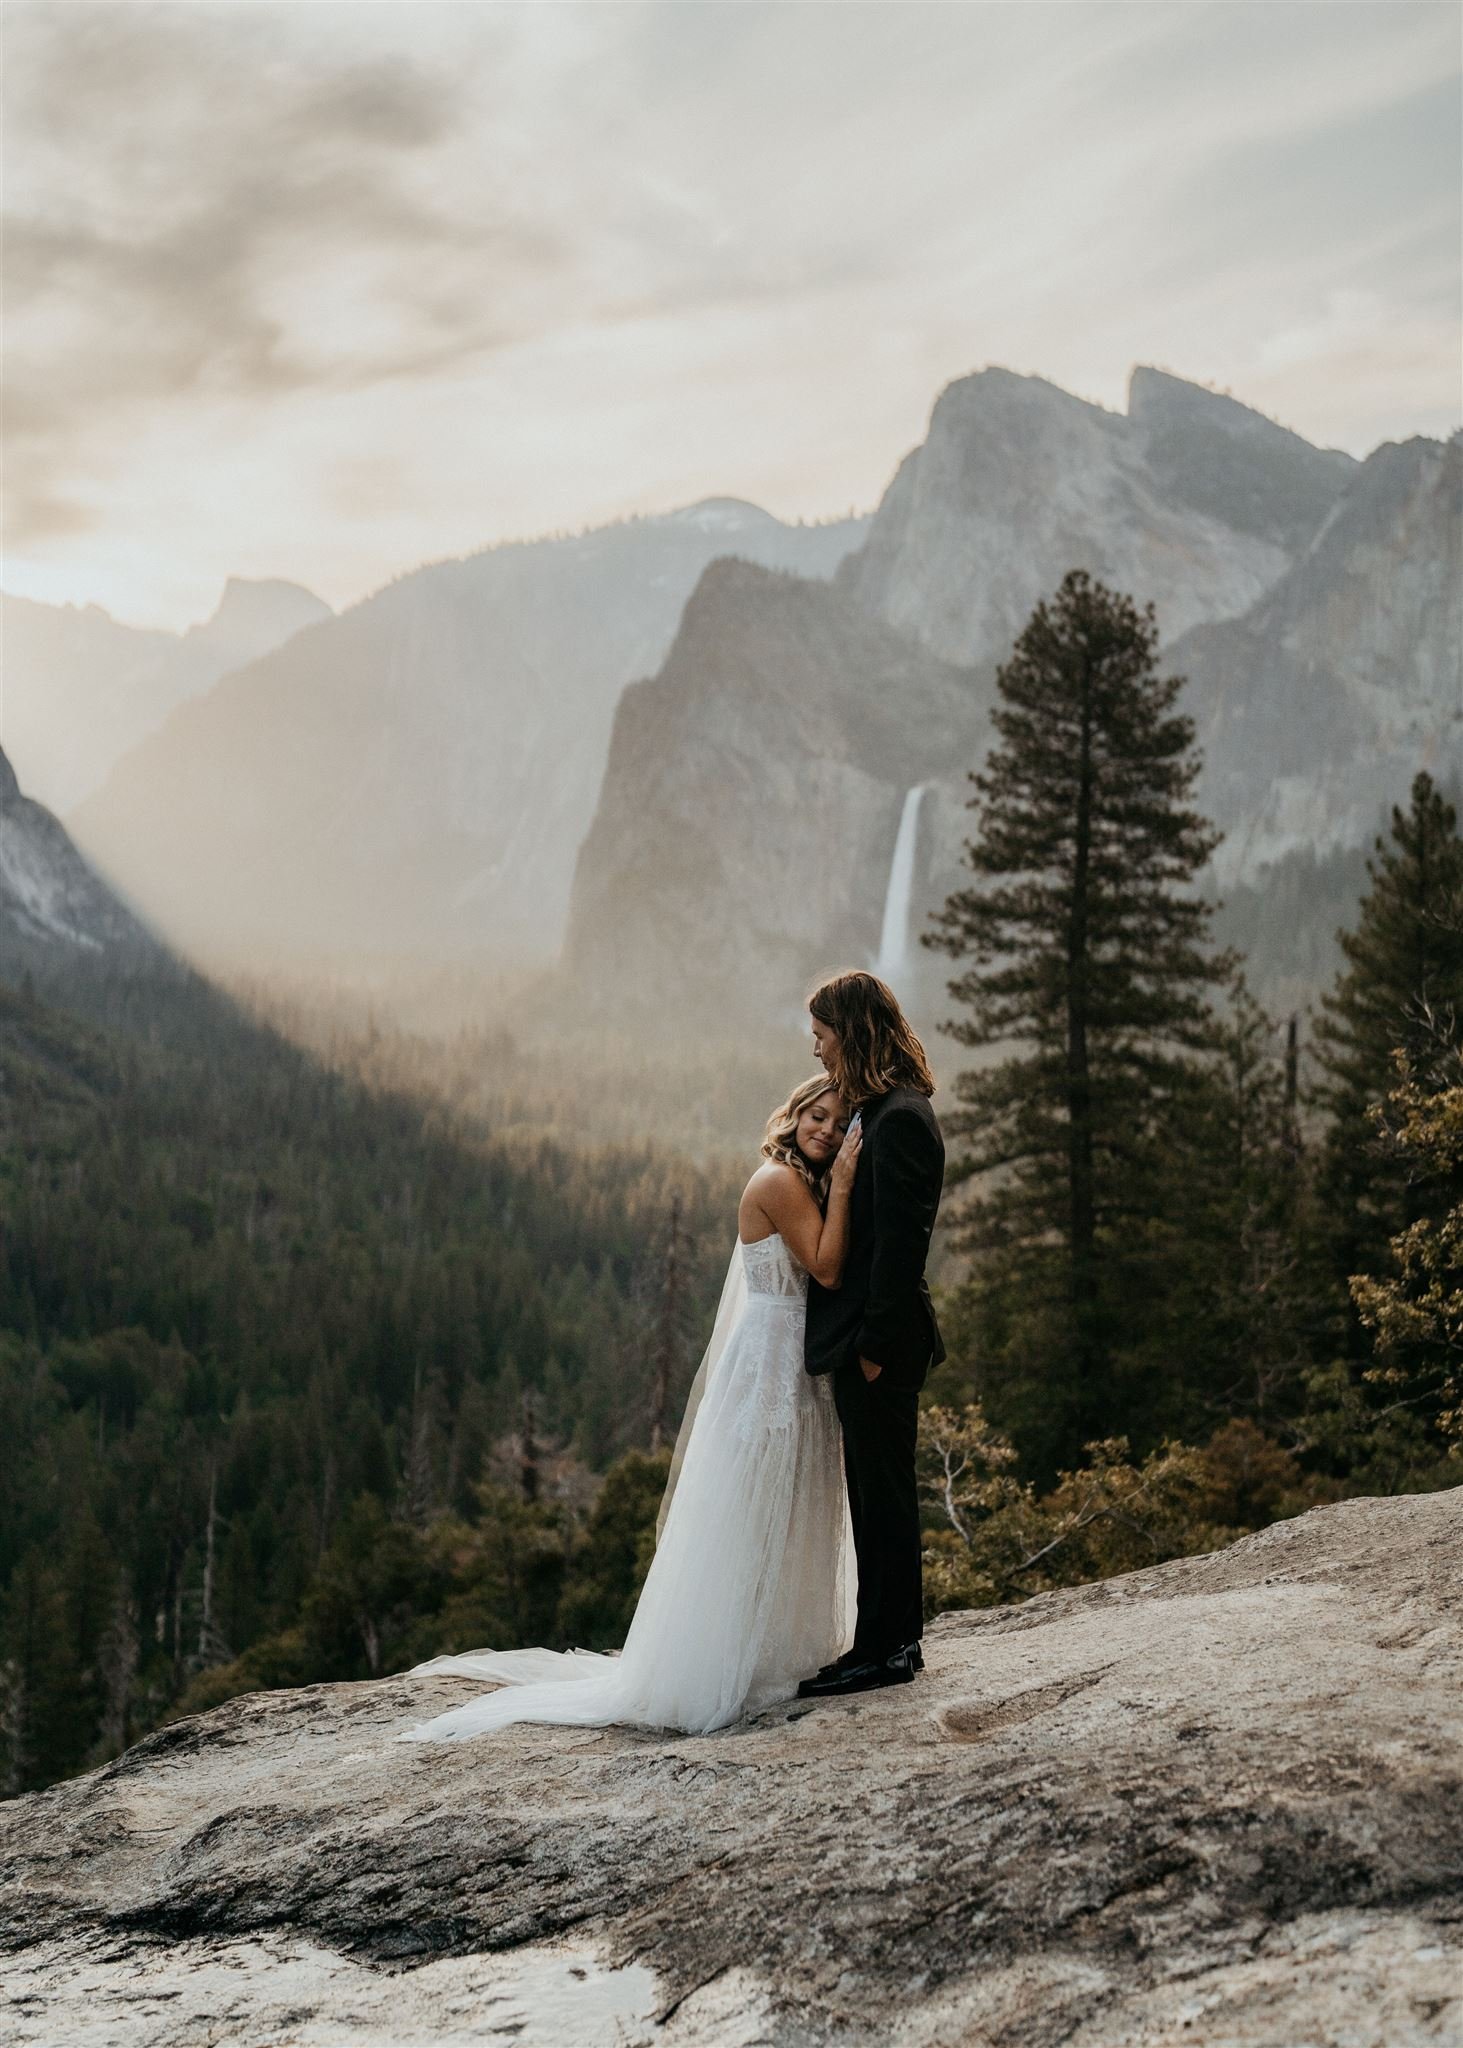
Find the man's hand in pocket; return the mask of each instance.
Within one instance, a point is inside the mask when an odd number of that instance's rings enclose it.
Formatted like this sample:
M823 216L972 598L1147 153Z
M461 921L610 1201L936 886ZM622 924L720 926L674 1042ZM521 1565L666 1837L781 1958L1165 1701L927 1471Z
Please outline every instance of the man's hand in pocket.
M877 1379L883 1370L882 1366L860 1356L859 1363L866 1381L871 1382Z

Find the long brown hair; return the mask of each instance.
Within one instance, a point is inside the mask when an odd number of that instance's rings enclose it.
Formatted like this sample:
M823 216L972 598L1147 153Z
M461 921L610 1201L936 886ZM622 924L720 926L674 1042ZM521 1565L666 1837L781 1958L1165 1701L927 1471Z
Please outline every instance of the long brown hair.
M815 1175L796 1146L796 1128L803 1111L826 1094L841 1092L828 1074L823 1072L799 1084L768 1119L760 1154L768 1160L789 1165L803 1178L821 1204L825 1197L832 1164L831 1159L821 1174Z
M929 1096L936 1086L922 1045L888 986L878 977L864 970L849 970L824 981L809 998L809 1013L837 1035L838 1049L832 1077L848 1103L858 1106L903 1085Z

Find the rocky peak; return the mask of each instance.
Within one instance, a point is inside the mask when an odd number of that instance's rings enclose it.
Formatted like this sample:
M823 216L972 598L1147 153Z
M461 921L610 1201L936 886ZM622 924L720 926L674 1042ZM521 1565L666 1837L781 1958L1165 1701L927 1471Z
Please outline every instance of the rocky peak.
M736 533L746 528L777 525L772 515L751 502L732 497L718 497L706 499L664 515L664 523L684 526L708 533L724 532Z
M865 546L845 563L840 578L866 608L952 662L1002 661L1038 599L1053 592L1069 568L1080 567L1156 606L1161 630L1168 639L1197 623L1241 613L1278 580L1341 490L1351 459L1319 451L1240 407L1155 372L1135 380L1143 418L1134 420L1072 395L1045 379L992 366L948 386L935 404L925 442L904 461L876 513ZM1242 435L1235 430L1238 415L1257 423Z
M1313 671L1324 670L1335 679L1331 716L1359 692L1371 701L1367 719L1374 736L1392 725L1400 706L1459 714L1459 677L1463 672L1463 623L1456 600L1456 565L1463 548L1463 444L1418 437L1382 445L1368 456L1294 567L1242 625L1266 635Z
M280 637L305 625L333 615L331 607L306 588L284 579L254 579L228 576L214 613L205 621L189 629L189 634L263 637L267 645L276 644Z
M1303 848L1314 854L1367 845L1391 802L1402 802L1418 766L1447 769L1463 755L1463 624L1456 597L1456 565L1463 548L1463 445L1420 438L1380 446L1354 472L1346 490L1290 570L1244 617L1200 626L1167 649L1167 658L1184 677L1205 764L1200 800L1229 829L1215 866L1223 887Z
M1292 554L1305 547L1357 470L1356 459L1340 450L1317 448L1298 435L1235 399L1144 365L1131 373L1128 420L1148 468L1165 497L1205 515L1235 532L1270 541Z
M1003 413L1035 414L1043 409L1055 413L1080 413L1114 421L1119 417L1103 407L1073 394L1041 375L1014 371L1001 365L992 364L951 381L940 393L931 412L931 431L939 420L943 426L955 415L970 419L983 414L993 417Z
M871 619L842 588L724 558L707 566L687 604L661 672L626 689L618 707L598 807L578 859L565 959L574 982L620 1013L671 1030L711 1004L724 1017L753 1013L783 990L791 1004L811 969L835 957L865 958L877 944L892 849L907 791L968 758L984 717L989 680L942 662L916 643Z
M95 956L162 957L156 941L84 861L53 813L24 795L8 756L0 749L0 978L12 980L27 968L81 952Z
M1251 439L1278 437L1299 448L1312 449L1312 444L1227 393L1220 392L1148 365L1134 366L1129 378L1127 412L1130 422L1150 433L1201 422L1208 429L1243 435ZM1343 456L1343 462L1350 466L1354 458Z

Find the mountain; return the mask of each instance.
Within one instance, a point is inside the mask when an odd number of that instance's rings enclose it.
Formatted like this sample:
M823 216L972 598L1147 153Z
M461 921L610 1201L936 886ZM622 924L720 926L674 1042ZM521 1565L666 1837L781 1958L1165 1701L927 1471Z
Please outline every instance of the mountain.
M16 982L26 970L61 964L78 955L136 964L162 955L155 939L89 868L52 812L23 795L6 754L0 750L0 980Z
M510 545L421 569L223 679L132 752L70 820L85 849L180 942L211 957L321 958L359 953L553 958L561 942L576 854L593 812L620 690L662 662L686 599L710 560L728 553L822 578L863 535L862 521L793 528L738 500L711 500L662 517L633 520L573 537Z
M1445 2048L1459 1987L1460 1490L1327 1505L1210 1553L1001 1607L943 1614L926 1633L927 1669L915 1684L821 1705L793 1702L710 1736L538 1727L447 1745L393 1744L402 1727L481 1691L482 1680L411 1674L250 1694L160 1728L113 1761L4 1808L1 1939L15 2048L80 2048L139 2039L166 2048L218 2038L221 1994L231 2043L349 2040L360 2048L495 2038L593 2048L908 2048L937 2043L1066 2048ZM335 1598L353 1615L354 1576Z
M662 675L624 698L598 812L581 857L565 960L577 1004L607 999L619 1013L643 1008L641 990L686 990L692 1008L720 1018L762 1003L764 1017L827 963L879 965L923 1018L941 1008L949 963L917 946L926 918L964 878L961 848L971 829L968 775L987 751L995 671L1036 602L1079 565L1158 605L1160 628L1197 620L1189 635L1222 634L1227 613L1264 621L1269 593L1330 582L1334 569L1317 536L1387 531L1396 560L1420 543L1439 551L1438 506L1407 512L1374 483L1385 466L1318 449L1232 399L1139 367L1123 419L1038 379L991 368L951 386L936 402L926 440L900 467L859 549L810 608L783 584L708 573ZM1219 792L1221 823L1240 824L1269 791L1270 758L1251 749ZM1397 624L1401 635L1437 636L1438 622L1418 606ZM717 770L734 761L734 801ZM816 617L816 654L803 644Z
M1200 621L1241 614L1278 580L1332 508L1357 466L1351 456L1318 448L1227 397L1140 365L1131 375L1126 417L1071 395L1043 379L992 367L949 385L935 404L925 442L904 460L877 510L864 547L844 565L839 581L867 609L949 661L1001 661L1035 605L1074 566L1156 605L1161 632L1170 639Z
M985 717L991 678L957 668L863 614L843 591L736 561L714 562L697 585L660 675L627 688L618 708L600 805L579 857L565 959L573 984L652 1024L711 1002L720 1025L779 1000L795 1019L809 965L869 953L878 945L886 879L906 794L969 753Z
M303 627L333 615L323 601L294 583L229 578L213 616L180 634L128 627L112 619L100 606L52 606L0 593L0 642L4 642L4 741L28 787L55 810L64 813L96 789L115 763L178 705L209 687L228 671L284 642Z
M1220 881L1253 880L1292 852L1319 854L1367 845L1420 767L1454 787L1463 776L1463 611L1458 580L1463 554L1463 435L1445 444L1421 438L1381 446L1365 461L1310 543L1279 582L1240 618L1197 626L1165 649L1166 664L1189 679L1185 702L1198 723L1205 768L1200 799L1229 835L1215 862Z

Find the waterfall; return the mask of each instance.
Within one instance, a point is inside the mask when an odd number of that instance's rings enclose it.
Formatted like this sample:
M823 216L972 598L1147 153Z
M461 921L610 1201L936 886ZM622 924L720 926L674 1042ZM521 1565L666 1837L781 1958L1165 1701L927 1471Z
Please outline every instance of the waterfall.
M881 934L875 971L885 982L894 983L907 970L911 935L910 926L920 812L929 784L923 783L910 788L905 797L889 873Z

